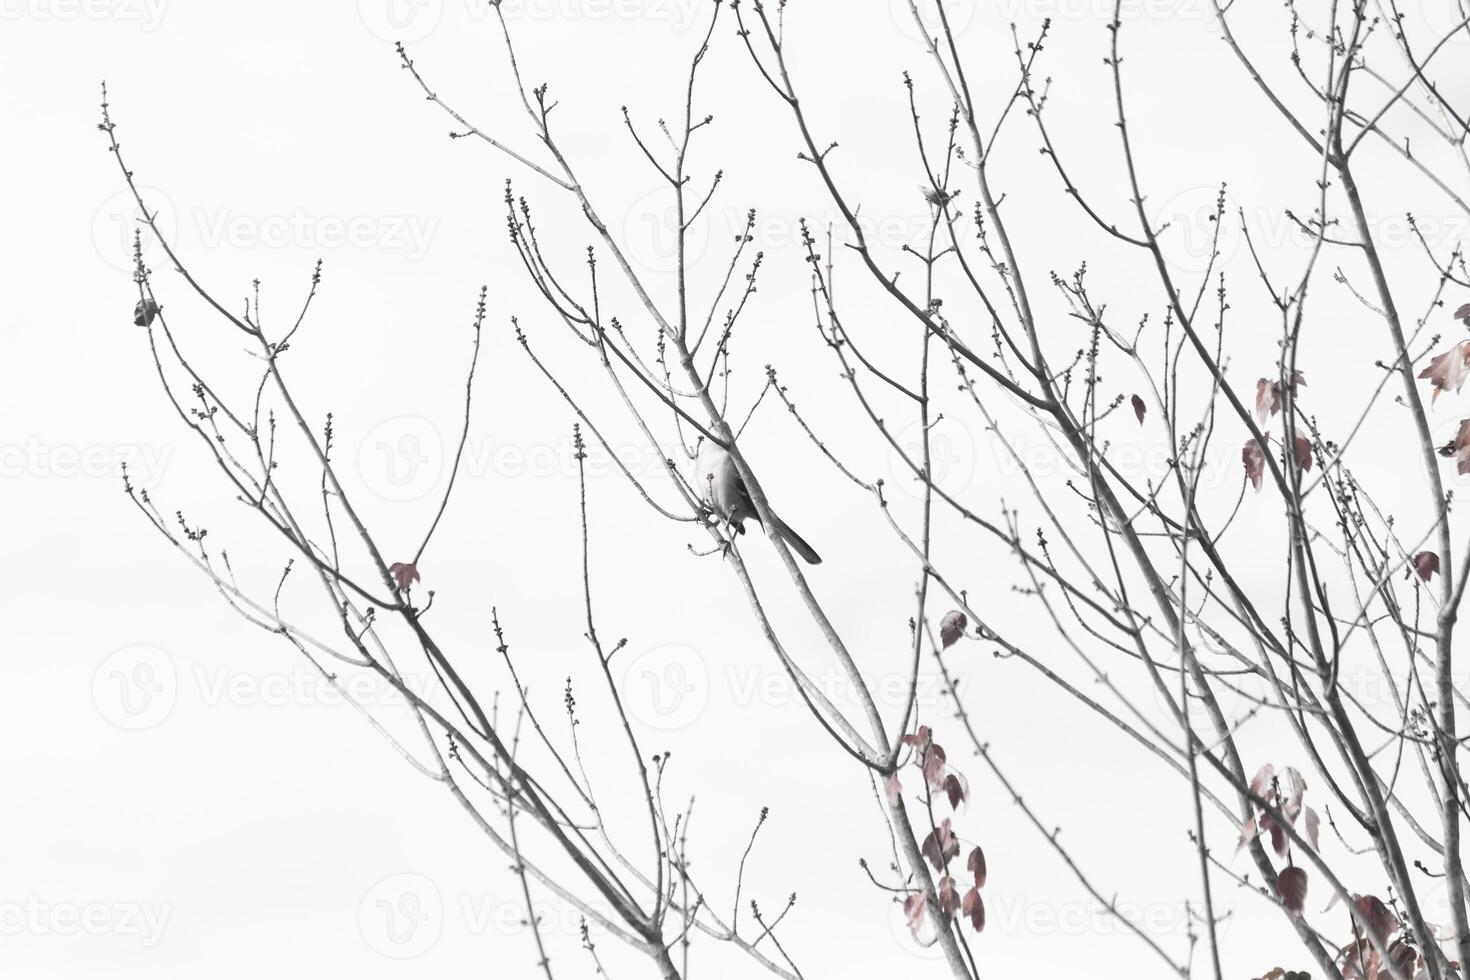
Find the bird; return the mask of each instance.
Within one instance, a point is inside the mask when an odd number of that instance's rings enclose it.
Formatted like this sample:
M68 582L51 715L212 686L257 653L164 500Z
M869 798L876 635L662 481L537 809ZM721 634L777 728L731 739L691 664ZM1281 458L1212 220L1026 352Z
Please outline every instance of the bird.
M748 518L760 519L746 486L728 452L713 441L706 440L700 450L696 470L697 490L719 518L726 520L740 533L744 533L744 521ZM816 565L823 562L818 553L780 518L773 515L774 529L793 551L809 564Z

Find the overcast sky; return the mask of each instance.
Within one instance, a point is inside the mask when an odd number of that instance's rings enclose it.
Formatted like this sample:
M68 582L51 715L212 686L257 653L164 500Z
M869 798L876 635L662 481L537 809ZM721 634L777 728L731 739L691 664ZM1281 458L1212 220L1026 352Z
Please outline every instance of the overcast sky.
M199 0L0 0L0 113L5 133L0 470L4 492L5 683L1 684L0 963L6 976L123 978L350 975L361 978L531 976L536 958L508 865L441 789L415 773L285 644L245 622L142 520L121 490L122 463L168 515L181 508L267 597L285 554L241 508L168 407L133 315L130 245L137 214L97 125L104 78L127 164L196 277L235 310L258 278L267 330L286 330L321 258L322 290L285 368L316 419L333 412L343 475L390 560L412 554L449 474L478 289L489 287L485 338L463 480L420 570L437 597L432 626L485 691L500 684L489 617L495 607L536 706L560 723L564 679L587 691L583 730L611 736L583 626L571 411L514 342L511 315L605 426L612 448L666 500L669 483L595 366L538 299L506 240L504 181L532 200L551 260L576 281L594 234L564 193L484 143L446 138L453 124L401 71L391 42L402 39L435 90L483 130L544 163L513 94L502 43L484 5L466 0L210 3ZM811 720L758 632L734 578L696 532L647 509L597 447L589 460L594 589L601 631L629 641L617 674L647 751L673 750L668 795L696 799L691 854L725 906L739 853L763 805L772 808L744 887L766 910L797 891L788 945L812 976L911 976L922 958L888 895L870 886L857 860L886 867L886 834L866 780ZM721 189L693 229L691 256L705 304L752 206L765 276L734 344L732 402L742 419L772 363L816 428L866 479L887 478L899 514L913 515L911 491L855 406L813 326L798 222L822 228L837 215L798 152L797 134L725 21L716 33L696 109L715 114L692 159L699 187L722 169ZM1170 261L1186 278L1203 272L1209 211L1222 181L1285 279L1306 252L1284 209L1311 212L1315 163L1267 106L1219 37L1208 0L1131 0L1123 5L1131 114L1150 213L1174 224ZM983 736L1046 824L1056 825L1089 874L1182 958L1188 948L1185 900L1196 901L1187 786L1026 668L969 643L951 657ZM665 300L670 282L669 196L622 126L624 104L645 133L681 112L682 77L709 13L693 0L506 0L528 83L550 82L558 129L603 217ZM928 222L900 73L911 71L934 139L949 108L900 0L796 0L788 6L789 59L835 165L894 269ZM778 509L827 559L809 574L890 716L900 713L916 568L871 501L825 463L782 409L765 403L743 441ZM968 762L974 796L963 823L990 855L990 928L973 944L984 976L1155 975L1162 964L1099 911L995 782ZM984 106L998 110L1013 82L1010 21L1027 37L1054 18L1040 74L1053 77L1051 126L1086 189L1121 222L1129 207L1113 121L1102 0L958 0L953 15ZM1125 323L1160 310L1145 267L1077 216L1019 112L1003 132L994 178L1033 276L1087 266ZM1346 415L1383 344L1382 332L1324 273L1307 368L1316 411ZM1394 263L1418 263L1402 215L1411 208L1436 245L1463 239L1466 217L1388 154L1367 157L1368 209ZM978 424L955 419L941 428L941 480L994 516L1003 499L1032 528L1041 518L1021 478ZM1011 591L1022 579L1003 550L953 531L937 544L977 603L1084 682ZM255 368L225 324L191 295L154 246L146 254L174 328L237 395ZM1274 370L1274 331L1240 233L1225 231L1223 264L1239 283L1229 353L1245 379ZM1249 892L1225 886L1231 976L1257 976L1297 949L1281 917ZM837 703L855 707L763 540L747 534L742 549L789 641ZM1247 585L1276 605L1278 507L1250 497L1236 531ZM838 289L879 355L913 357L848 254L839 254ZM1285 11L1237 6L1241 39L1273 78L1290 81ZM575 917L540 895L555 962L584 977ZM1249 763L1297 764L1262 719L1241 732ZM708 976L760 976L750 961L706 945L696 959ZM653 328L624 291L609 285L606 304L644 344ZM1232 503L1239 488L1238 459L1222 448L1206 483ZM1044 478L1062 473L1048 445L1028 429L1015 437ZM932 677L919 687L921 720L955 733ZM366 682L356 694L394 726L404 715L391 693ZM1157 438L1124 430L1145 473L1165 454ZM607 751L605 792L623 804L627 759ZM1445 83L1470 89L1470 49L1460 42ZM1426 28L1449 23L1449 0L1424 0ZM319 597L302 588L286 605L310 621Z

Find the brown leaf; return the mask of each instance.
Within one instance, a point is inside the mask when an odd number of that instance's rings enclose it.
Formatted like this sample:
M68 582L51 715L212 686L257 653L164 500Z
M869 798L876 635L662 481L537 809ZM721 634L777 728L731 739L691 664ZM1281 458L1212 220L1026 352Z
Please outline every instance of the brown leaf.
M1255 796L1267 799L1267 794L1272 784L1275 774L1274 765L1267 763L1261 766L1253 777L1249 785L1250 792Z
M1313 851L1319 850L1320 821L1315 809L1308 807L1304 810L1305 816L1304 824L1306 837Z
M1387 938L1399 929L1400 924L1396 915L1376 896L1362 895L1355 898L1355 904L1358 915L1373 935L1382 943L1386 942Z
M1440 568L1440 561L1437 553L1425 551L1415 554L1412 560L1414 570L1422 580L1427 582Z
M1418 378L1429 380L1434 391L1432 402L1442 393L1449 390L1458 393L1470 374L1470 341L1463 341L1434 357L1428 366L1419 373Z
M943 616L940 626L940 636L942 648L946 649L962 638L968 623L967 617L962 611L952 610Z
M951 877L945 875L939 882L937 892L937 898L940 909L946 917L953 917L961 908L961 898Z
M974 876L975 888L983 888L985 884L987 875L987 868L985 856L980 847L976 846L972 850L967 859L966 869Z
M1257 386L1255 409L1259 422L1264 424L1270 416L1274 416L1280 409L1280 395L1279 386L1265 378L1259 378Z
M957 857L959 852L959 842L952 832L950 818L945 818L938 827L932 830L926 837L921 846L921 854L927 858L937 871L943 871L947 861Z
M1308 878L1304 868L1293 866L1283 870L1278 877L1277 889L1287 910L1295 916L1300 916L1303 912L1308 886Z
M146 327L150 325L159 311L158 305L152 299L144 298L139 300L135 306L134 325L142 327Z
M1131 403L1138 422L1142 425L1146 415L1146 406L1142 398L1135 393L1131 398Z
M924 725L920 725L913 734L903 736L901 740L904 745L911 747L921 748L926 745L931 739L931 731L929 727Z
M946 754L942 747L931 742L924 752L921 767L927 784L932 790L939 791L943 789L946 758Z
M1298 464L1304 473L1311 470L1313 463L1312 447L1310 440L1303 436L1296 436L1293 441Z
M917 939L924 920L924 914L926 903L925 893L913 893L906 897L903 904L907 924L915 938Z
M968 918L974 931L978 933L983 931L985 923L985 913L983 900L979 893L978 888L972 888L967 891L962 900L961 909L962 914Z
M1247 440L1242 450L1242 459L1247 476L1256 491L1260 491L1265 465L1265 455L1257 441L1252 438Z
M952 809L957 807L968 798L968 788L967 781L962 774L952 770L944 777L943 786Z
M1459 319L1470 321L1470 303L1467 303L1458 308L1453 315Z
M420 574L413 563L394 562L389 568L389 572L399 589L406 592L410 590L414 582L420 581Z

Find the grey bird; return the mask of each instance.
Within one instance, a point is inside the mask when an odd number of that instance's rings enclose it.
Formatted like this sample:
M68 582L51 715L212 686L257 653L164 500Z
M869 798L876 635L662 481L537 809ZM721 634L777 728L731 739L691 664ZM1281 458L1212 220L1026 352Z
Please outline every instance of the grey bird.
M744 521L748 518L760 519L746 486L740 476L733 460L725 450L710 440L706 440L700 452L696 468L696 489L718 517L728 521L738 533L744 533ZM820 564L822 560L815 550L783 521L776 517L774 521L774 529L792 550L809 564Z

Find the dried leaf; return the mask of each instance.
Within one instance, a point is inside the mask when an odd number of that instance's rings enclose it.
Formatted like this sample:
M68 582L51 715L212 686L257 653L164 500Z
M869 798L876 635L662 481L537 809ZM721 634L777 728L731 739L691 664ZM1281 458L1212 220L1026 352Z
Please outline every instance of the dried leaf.
M1305 819L1304 824L1306 836L1311 848L1315 851L1319 850L1320 820L1315 810L1308 806L1305 810Z
M943 649L947 649L962 637L968 624L967 616L962 612L955 609L943 615L940 626L940 637Z
M959 842L952 832L950 818L945 818L938 827L932 830L926 837L921 846L921 854L927 858L937 871L943 871L946 863L959 855Z
M1470 303L1467 303L1458 308L1453 315L1459 319L1466 320L1468 325L1470 325Z
M979 893L978 888L971 888L963 897L961 907L961 913L968 918L974 931L978 933L983 931L985 923L985 913L983 900Z
M916 940L924 921L924 914L926 903L925 893L913 893L906 897L903 904L907 924Z
M135 326L146 327L150 325L159 311L158 305L152 299L144 298L139 300L135 306L134 322Z
M1268 417L1273 416L1280 411L1280 395L1279 386L1265 378L1259 378L1257 385L1257 391L1255 405L1255 411L1259 422L1263 424L1267 421Z
M420 581L420 574L413 563L394 562L389 568L390 575L396 583L397 587L405 592L410 590L414 582Z
M1440 568L1440 561L1437 553L1425 551L1415 554L1412 560L1414 570L1422 580L1427 582Z
M1300 916L1303 912L1308 886L1308 878L1304 868L1293 866L1283 870L1278 877L1277 889L1287 910L1295 916Z
M965 802L968 796L968 785L964 775L952 770L944 777L943 786L952 809L957 808L961 802Z
M937 892L937 899L941 912L947 917L953 917L961 908L961 898L951 877L945 875L939 882Z
M1257 441L1253 438L1247 440L1242 450L1242 459L1246 473L1255 490L1259 491L1261 487L1265 464L1265 455Z
M927 784L931 790L940 791L944 790L944 778L946 758L946 754L942 747L931 742L924 752L921 768Z
M1470 374L1470 341L1462 341L1432 359L1429 365L1418 374L1419 379L1429 379L1434 392L1432 401L1437 399L1440 394L1446 391L1458 393Z
M976 845L967 857L966 869L974 876L975 888L979 889L984 887L987 875L987 868L985 856L980 847Z
M1145 420L1146 412L1146 406L1142 398L1135 393L1131 398L1131 403L1138 422L1141 426Z
M1355 904L1358 915L1373 935L1382 943L1386 942L1387 938L1399 929L1400 924L1396 915L1376 896L1362 895L1355 898Z
M1265 800L1274 778L1275 773L1273 764L1267 763L1261 767L1253 777L1249 785L1250 793Z
M1313 464L1312 448L1310 440L1303 436L1296 436L1293 441L1298 464L1304 472L1310 471Z
M928 726L920 725L913 734L903 736L901 740L905 746L920 748L928 744L931 739L931 730Z

